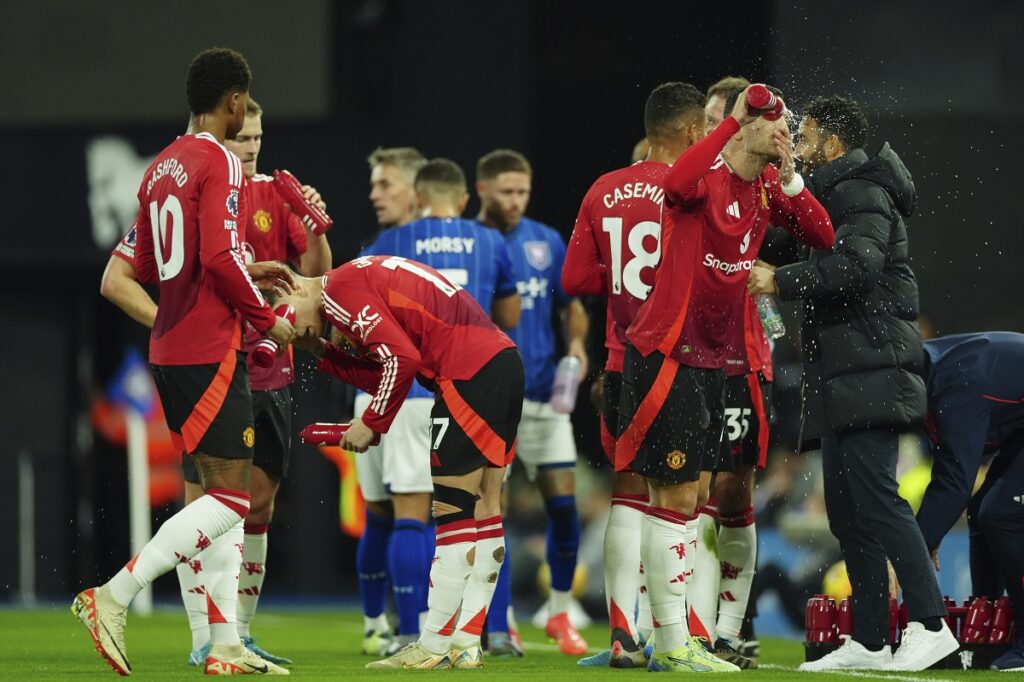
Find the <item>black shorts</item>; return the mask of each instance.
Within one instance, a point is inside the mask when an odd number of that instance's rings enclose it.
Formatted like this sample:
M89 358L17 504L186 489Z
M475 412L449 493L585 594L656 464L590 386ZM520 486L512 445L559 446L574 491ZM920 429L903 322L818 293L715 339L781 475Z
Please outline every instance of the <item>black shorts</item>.
M619 418L622 387L622 372L608 370L604 372L603 387L603 396L601 412L601 444L606 457L616 472L630 470L630 462L626 461L620 464L616 459L616 443L621 433L621 427Z
M463 475L483 467L504 467L511 463L524 399L524 369L517 349L509 348L498 353L469 380L438 380L438 389L431 413L430 452L432 476Z
M726 379L725 429L717 471L735 472L739 464L764 468L766 463L770 425L773 421L771 396L772 384L758 372L745 375L730 377Z
M280 481L287 475L292 434L292 402L289 386L278 389L258 391L252 391L252 400L255 434L255 442L253 450L253 464L261 469L273 480ZM182 455L182 466L184 479L191 483L200 483L195 463L189 455Z
M229 459L252 459L255 439L252 404L245 354L231 349L221 363L194 365L151 365L154 378L174 445L184 453L191 455L196 453Z
M649 478L678 483L698 480L705 460L717 461L723 429L724 395L724 370L695 368L680 364L656 351L645 358L631 345L627 343L622 383L620 426L621 435L617 446L616 467L628 459L630 470Z

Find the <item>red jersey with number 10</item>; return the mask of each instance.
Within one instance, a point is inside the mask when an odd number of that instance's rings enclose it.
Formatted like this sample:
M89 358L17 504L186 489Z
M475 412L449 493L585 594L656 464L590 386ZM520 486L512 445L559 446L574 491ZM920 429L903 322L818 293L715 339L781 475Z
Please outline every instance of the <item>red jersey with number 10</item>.
M470 379L499 352L516 346L492 321L470 294L429 266L400 257L368 256L351 261L325 274L322 299L325 312L334 326L353 342L363 359L359 360L330 347L319 368L374 395L362 417L363 422L376 433L386 433L417 374L430 381Z
M740 126L731 115L712 133L683 153L666 176L662 231L662 257L653 289L627 332L627 338L645 357L656 350L684 365L700 368L727 368L727 359L745 354L744 318L747 280L770 223L783 228L814 248L830 248L835 236L827 212L805 188L791 198L782 191L777 168L768 164L757 178L749 182L734 174L719 154Z
M651 161L640 161L628 167L610 172L597 179L584 197L569 243L562 272L562 283L566 293L574 295L604 295L608 297L605 347L609 349L606 370L622 372L626 331L654 283L655 269L660 257L661 214L664 195L663 182L670 165Z
M238 226L246 218L240 190L244 179L240 161L207 132L180 137L162 151L145 172L138 195L140 208L136 223L135 271L140 282L159 283L159 304L150 342L150 362L159 366L220 363L230 349L241 349L240 315L261 332L268 330L277 319L249 277L244 263Z

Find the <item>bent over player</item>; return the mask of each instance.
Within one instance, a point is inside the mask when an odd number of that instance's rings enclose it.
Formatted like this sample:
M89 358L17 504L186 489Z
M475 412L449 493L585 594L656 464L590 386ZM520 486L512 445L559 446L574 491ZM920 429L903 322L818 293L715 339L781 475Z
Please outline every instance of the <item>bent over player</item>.
M378 434L387 434L415 378L433 388L436 396L430 417L431 439L429 457L432 467L436 549L429 577L428 614L419 639L385 660L367 664L370 669L407 669L474 668L482 666L480 644L461 650L451 648L460 608L467 619L460 628L480 631L505 554L500 511L500 489L505 470L513 455L523 396L523 365L512 341L498 329L469 293L429 266L399 257L370 256L350 261L319 279L301 279L304 292L287 298L296 308L297 326L305 332L299 344L321 358L318 368L370 393L374 397L360 418L355 418L340 445L346 449L363 452ZM355 349L355 356L319 338L325 317Z

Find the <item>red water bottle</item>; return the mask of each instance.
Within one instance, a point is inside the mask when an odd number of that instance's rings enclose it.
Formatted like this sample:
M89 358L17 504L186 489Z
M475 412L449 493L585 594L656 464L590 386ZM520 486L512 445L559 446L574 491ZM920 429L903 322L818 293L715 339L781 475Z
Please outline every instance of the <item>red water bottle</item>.
M251 353L253 363L260 368L267 368L272 366L279 351L279 344L271 338L265 337L258 342ZM295 324L296 314L294 307L287 304L280 304L274 311L277 316L283 318L293 325Z
M812 643L829 642L838 642L837 614L834 601L826 595L817 595L808 601L806 613L806 621L807 641Z
M944 595L943 600L948 613L944 618L948 627L954 636L958 638L957 621L954 611L957 607L956 602Z
M302 443L319 446L326 445L335 446L339 446L344 435L350 427L350 424L326 423L316 423L305 426L300 433L300 439ZM380 434L376 434L370 444L375 446L380 444Z
M899 630L899 609L897 601L895 598L889 598L889 638L890 643L896 643Z
M771 91L764 84L754 84L747 89L746 98L748 109L752 114L757 112L767 120L773 121L778 119L782 116L785 106L781 98Z
M962 629L961 642L966 643L986 643L991 627L993 612L992 606L985 595L974 599L969 606Z
M838 606L837 617L837 622L838 632L840 639L852 636L853 628L853 618L851 598L848 597L841 600Z
M988 639L988 644L1007 644L1010 640L1010 632L1013 621L1012 616L1012 608L1010 600L1007 596L1002 596L996 600L993 611Z

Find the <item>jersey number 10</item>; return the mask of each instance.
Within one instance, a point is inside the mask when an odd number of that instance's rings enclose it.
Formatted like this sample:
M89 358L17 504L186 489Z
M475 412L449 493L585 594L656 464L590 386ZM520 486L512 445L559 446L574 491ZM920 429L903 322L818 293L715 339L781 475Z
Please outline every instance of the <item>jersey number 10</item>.
M640 277L644 268L656 266L660 258L660 224L653 221L643 221L636 224L629 232L627 242L628 249L627 262L623 264L622 242L623 218L619 217L603 217L601 230L609 235L610 243L612 283L611 294L616 295L620 294L624 285L627 293L635 298L645 300L652 286L644 283ZM647 251L645 247L645 237L654 237L655 248L653 252Z
M173 195L167 195L161 207L154 201L150 203L150 222L153 235L154 251L160 282L174 278L181 270L184 263L184 236L182 208L178 199ZM168 230L170 233L168 241Z

